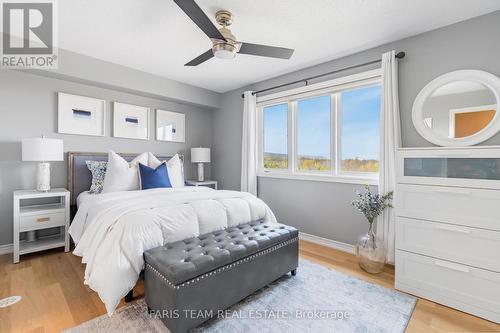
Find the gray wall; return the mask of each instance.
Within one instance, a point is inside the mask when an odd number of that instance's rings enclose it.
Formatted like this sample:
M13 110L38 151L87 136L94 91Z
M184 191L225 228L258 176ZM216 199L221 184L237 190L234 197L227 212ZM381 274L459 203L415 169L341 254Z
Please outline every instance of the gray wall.
M12 191L18 189L31 189L35 187L35 177L36 163L28 162L21 162L21 138L39 137L44 133L47 137L64 139L64 151L87 151L104 152L109 149L125 153L138 153L146 151L161 154L183 153L186 158L185 169L187 178L192 178L196 172L189 161L189 148L193 146L212 147L212 109L162 100L93 86L30 74L19 71L0 71L0 241L0 245L12 243ZM168 143L154 140L154 129L155 113L151 111L151 120L152 138L148 141L117 138L111 137L112 118L111 101L116 101L186 113L186 143ZM57 134L57 91L94 97L106 100L106 137L99 137ZM51 187L66 187L66 162L52 162ZM210 177L210 167L207 172Z
M500 77L500 62L497 57L500 52L500 10L493 13L355 54L229 92L224 94L222 98L221 109L214 113L213 127L214 163L214 177L220 181L223 188L239 189L240 179L242 107L241 92L245 90L256 90L380 58L382 53L389 50L406 51L408 56L399 63L399 78L400 104L403 144L407 147L430 146L430 144L418 135L411 122L411 112L413 101L420 90L430 81L441 74L458 69L478 69L488 71ZM323 237L353 244L357 235L365 231L366 224L361 215L349 207L356 185L265 178L259 180L259 196L266 200L282 222L298 227L301 231ZM489 145L500 145L500 134L482 144ZM345 71L342 75L353 74Z
M57 70L31 70L32 73L62 79L68 81L72 81L119 91L139 93L142 95L154 98L186 103L214 108L219 107L220 97L219 93L205 89L137 70L113 63L94 58L69 51L63 49L59 49L59 61Z

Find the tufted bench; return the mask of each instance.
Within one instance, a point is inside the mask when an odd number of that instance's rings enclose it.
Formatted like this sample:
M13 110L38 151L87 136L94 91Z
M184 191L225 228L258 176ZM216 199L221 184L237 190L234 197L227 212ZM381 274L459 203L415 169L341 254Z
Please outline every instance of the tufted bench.
M298 262L298 232L295 228L280 224L267 224L260 221L256 221L172 243L149 250L144 253L145 263L145 297L148 308L158 315L172 332L184 332L197 326L210 318L206 314L216 315L217 311L225 309L289 272L295 275Z

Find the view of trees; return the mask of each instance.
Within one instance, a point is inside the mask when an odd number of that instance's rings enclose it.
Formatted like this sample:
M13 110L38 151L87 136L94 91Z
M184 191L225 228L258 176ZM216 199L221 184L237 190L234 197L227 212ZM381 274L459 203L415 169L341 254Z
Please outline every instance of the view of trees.
M378 160L353 158L350 159L345 159L341 161L341 165L342 171L349 172L379 172L379 164ZM331 164L329 159L318 157L299 156L298 166L299 170L329 171L331 167ZM264 153L264 167L268 169L288 169L288 156L285 154Z
M332 160L319 157L317 157L299 156L298 167L298 169L301 170L324 171L328 171L331 170L331 161Z
M371 159L364 160L366 159L361 159L357 158L351 159L342 159L341 164L342 171L353 172L379 172L379 161Z
M269 169L287 169L288 167L288 157L286 154L282 154L264 153L264 168Z

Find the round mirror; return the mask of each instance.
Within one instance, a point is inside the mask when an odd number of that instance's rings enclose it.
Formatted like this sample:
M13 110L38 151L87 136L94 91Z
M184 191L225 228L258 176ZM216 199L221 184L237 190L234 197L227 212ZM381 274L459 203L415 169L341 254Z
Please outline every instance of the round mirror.
M483 71L473 70L463 70L447 73L435 79L425 86L416 98L413 106L412 117L414 125L420 135L430 142L442 146L465 146L477 144L490 138L500 130L500 116L498 110L498 106L500 98L500 79L494 75Z

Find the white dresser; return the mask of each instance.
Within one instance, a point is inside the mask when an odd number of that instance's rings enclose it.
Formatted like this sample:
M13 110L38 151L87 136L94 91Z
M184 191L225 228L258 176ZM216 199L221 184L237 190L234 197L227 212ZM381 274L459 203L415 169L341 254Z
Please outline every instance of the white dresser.
M397 160L398 183L395 197L396 217L396 274L395 287L400 290L500 323L500 147L476 147L463 148L408 148L399 150Z

